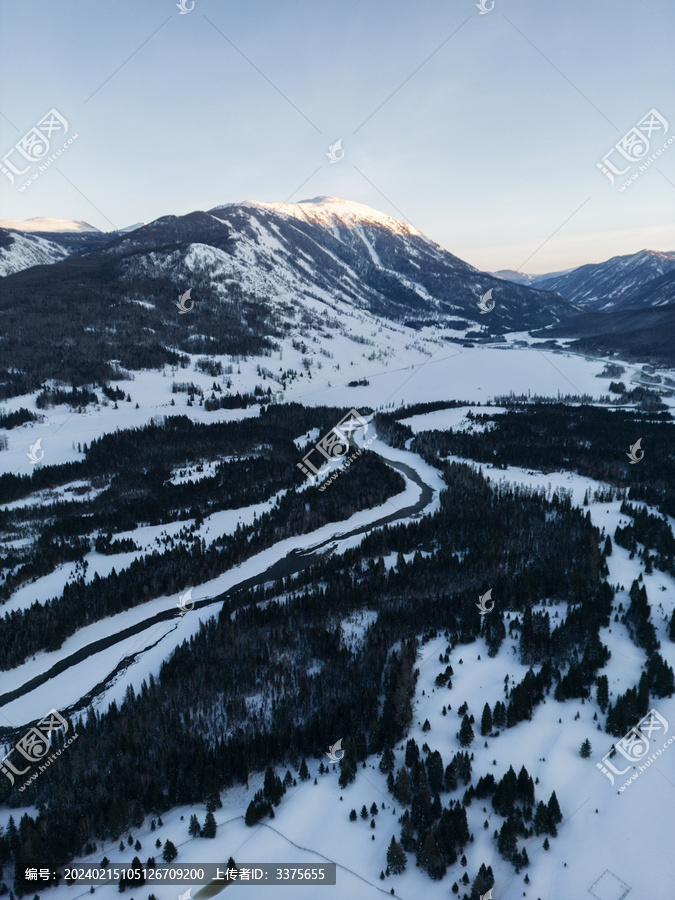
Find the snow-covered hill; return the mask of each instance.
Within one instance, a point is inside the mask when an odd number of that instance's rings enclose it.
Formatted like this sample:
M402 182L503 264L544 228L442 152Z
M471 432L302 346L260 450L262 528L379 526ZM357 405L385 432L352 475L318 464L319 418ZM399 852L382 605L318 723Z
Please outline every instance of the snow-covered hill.
M46 217L36 217L26 220L0 220L0 228L16 230L31 233L45 232L50 233L81 233L86 232L101 233L99 229L82 220L63 219Z
M68 256L68 251L58 244L40 237L6 229L0 227L0 276L6 276L33 266L54 263Z

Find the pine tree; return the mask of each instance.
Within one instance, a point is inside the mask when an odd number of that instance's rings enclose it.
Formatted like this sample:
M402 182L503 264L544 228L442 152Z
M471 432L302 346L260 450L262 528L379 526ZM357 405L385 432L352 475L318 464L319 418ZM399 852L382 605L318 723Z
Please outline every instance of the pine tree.
M411 781L410 774L405 766L398 770L395 782L394 797L403 805L408 805L411 801Z
M447 870L446 864L444 858L444 854L440 845L436 832L433 828L425 837L419 857L419 865L426 870L432 879L437 880L441 880L444 876Z
M357 814L355 808L350 811L349 817L350 821L356 821L357 819Z
M214 816L212 812L207 812L204 825L202 831L202 836L206 838L216 838L217 824Z
M410 816L407 812L403 820L401 834L401 845L403 849L409 852L413 852L417 847L417 842L415 838L414 830Z
M201 832L201 828L196 814L192 814L190 818L190 822L188 832L190 836L195 837L200 836Z
M139 873L138 877L134 879L133 883L139 885L139 886L145 883L145 878L142 873L143 865L141 861L138 856L135 856L132 861L131 866L135 871Z
M387 853L387 865L391 872L395 875L401 874L405 870L407 863L407 858L404 850L400 843L397 843L393 835Z
M276 775L272 766L268 766L265 773L263 792L265 799L275 806L278 806L284 793L284 788L280 778Z
M522 766L517 778L517 796L520 801L527 806L532 806L534 803L534 782L524 766Z
M588 738L581 744L579 752L581 757L585 759L590 758L592 750L591 744Z
M213 792L208 796L206 804L206 808L207 812L215 812L215 810L222 808L222 803L219 796L218 792Z
M352 745L351 752L345 752L345 756L339 762L340 773L338 781L340 787L344 788L354 781L356 776L356 758Z
M606 675L600 675L597 680L597 687L596 698L601 711L604 713L607 708L609 702L608 683L608 679Z
M379 765L379 768L382 773L389 773L394 771L395 759L392 749L388 747L386 747L383 752Z
M165 862L169 863L176 859L178 852L174 844L168 839L165 842L163 851L162 856Z
M494 877L490 866L486 867L482 862L472 886L471 898L477 898L488 892L494 886Z
M675 642L675 610L674 608L670 621L668 634L671 641Z
M456 771L456 767L451 763L446 766L444 774L444 785L446 793L457 789L458 784Z
M438 751L434 751L428 755L426 761L428 789L434 794L439 794L443 791L444 785L444 778L443 761L441 755Z
M360 812L361 817L364 821L368 819L368 811L366 805L364 804Z
M508 770L498 784L495 791L492 802L493 807L504 817L508 816L513 809L518 793L518 780L512 766Z
M487 736L492 732L493 724L493 719L489 704L486 703L483 710L481 721L481 736Z
M303 781L309 780L310 776L305 758L303 757L300 767L299 772L299 776L302 782Z
M498 843L498 850L504 859L509 860L513 860L517 850L517 837L513 821L509 818L503 824L499 834Z
M405 766L409 768L413 767L414 763L418 761L420 756L419 751L419 747L414 739L409 739L406 744L405 759Z
M546 805L540 800L537 804L535 812L533 827L536 835L548 833L549 829L549 814Z
M552 822L559 824L563 818L555 791L553 791L548 803L548 810Z
M468 747L474 741L474 732L469 719L468 715L465 714L462 721L459 732L459 742L462 747Z

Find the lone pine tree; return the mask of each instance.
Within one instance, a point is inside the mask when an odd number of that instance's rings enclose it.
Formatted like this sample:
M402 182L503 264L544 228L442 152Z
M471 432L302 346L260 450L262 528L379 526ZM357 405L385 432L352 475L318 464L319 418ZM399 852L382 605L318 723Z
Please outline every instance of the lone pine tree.
M163 851L162 856L165 862L169 863L173 861L177 856L178 852L174 844L168 839L165 842Z

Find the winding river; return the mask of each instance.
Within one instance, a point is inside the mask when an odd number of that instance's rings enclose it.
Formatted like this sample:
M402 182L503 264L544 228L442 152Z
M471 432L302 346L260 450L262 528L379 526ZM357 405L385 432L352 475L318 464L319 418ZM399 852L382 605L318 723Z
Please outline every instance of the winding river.
M308 545L306 549L294 549L255 576L242 580L216 596L195 601L194 610L219 604L257 586L298 573L317 562L326 552L342 541L402 520L421 516L434 500L434 489L424 481L419 473L409 465L386 458L378 454L383 462L401 473L420 488L420 496L415 503L379 518L372 522L343 533L337 533L317 544L311 544L312 533L306 535ZM182 614L178 608L171 607L123 629L93 642L55 663L52 667L27 681L19 687L0 695L0 707L27 694L85 660L160 623L179 618ZM115 678L137 659L140 654L154 646L166 636L166 631L157 641L137 653L123 658L109 674L76 702L62 710L71 715L85 709L108 688ZM5 731L9 734L10 729L1 729L0 738Z

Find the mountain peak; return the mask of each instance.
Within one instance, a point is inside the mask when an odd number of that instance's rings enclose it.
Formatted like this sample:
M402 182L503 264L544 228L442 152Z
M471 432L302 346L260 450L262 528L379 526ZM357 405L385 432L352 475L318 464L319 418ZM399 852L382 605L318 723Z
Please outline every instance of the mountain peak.
M246 200L236 203L226 203L213 208L208 212L215 213L226 209L251 208L279 215L283 215L298 219L304 219L333 228L341 226L355 228L366 225L383 227L395 234L423 236L421 232L407 223L359 202L344 199L328 195L319 196L290 203L277 203Z

